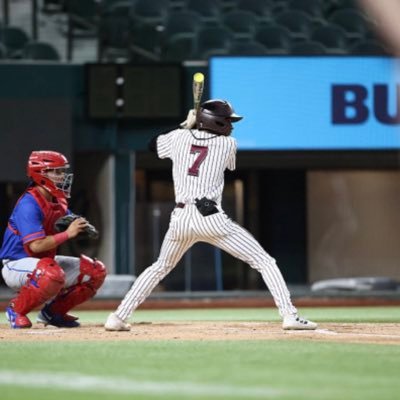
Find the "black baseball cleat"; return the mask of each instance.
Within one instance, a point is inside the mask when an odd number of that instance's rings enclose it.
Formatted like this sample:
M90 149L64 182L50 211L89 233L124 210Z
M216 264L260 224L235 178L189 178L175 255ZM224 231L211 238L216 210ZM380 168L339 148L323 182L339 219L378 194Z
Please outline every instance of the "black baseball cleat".
M50 325L61 328L75 328L80 326L80 323L76 319L76 317L71 316L67 314L62 315L60 314L52 313L49 308L51 308L47 304L39 313L37 317L37 322L42 323L46 326Z

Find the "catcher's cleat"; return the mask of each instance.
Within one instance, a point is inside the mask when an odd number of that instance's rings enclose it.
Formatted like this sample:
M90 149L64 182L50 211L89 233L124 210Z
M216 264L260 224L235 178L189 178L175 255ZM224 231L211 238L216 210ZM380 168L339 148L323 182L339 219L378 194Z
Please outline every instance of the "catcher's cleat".
M71 314L64 314L63 317L66 321L76 321L80 318ZM42 323L46 323L45 317L44 319L40 311L39 314L37 316L37 322Z
M284 316L282 326L284 330L314 330L319 326L315 323L311 321L304 319L300 317L296 314L290 314L292 315L288 315Z
M28 317L25 315L20 314L15 311L11 306L10 306L6 308L6 317L10 324L10 327L14 329L20 329L29 328L33 325L32 324Z
M76 321L80 318L76 316L71 314L64 314L63 317L65 320L70 321Z
M106 322L104 326L106 331L130 331L131 327L131 325L122 320L113 313L111 313L108 317Z
M42 323L46 326L49 325L62 328L72 328L79 327L80 323L77 321L77 317L68 314L60 315L62 314L51 313L49 305L46 305L39 313L37 317L37 322Z

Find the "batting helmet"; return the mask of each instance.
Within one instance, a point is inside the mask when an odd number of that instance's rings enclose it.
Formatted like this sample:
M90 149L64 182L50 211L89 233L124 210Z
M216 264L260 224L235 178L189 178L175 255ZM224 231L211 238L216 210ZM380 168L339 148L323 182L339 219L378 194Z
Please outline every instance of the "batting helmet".
M71 185L72 187L73 173L68 173L69 164L67 159L63 154L52 151L33 151L29 157L27 167L27 176L31 178L36 184L43 187L55 197L60 198L70 197Z
M196 115L197 128L200 130L206 130L221 135L229 136L233 128L232 126L232 122L236 122L242 119L243 117L236 114L235 113L230 103L226 101L217 99L213 99L207 101L200 105L200 107Z

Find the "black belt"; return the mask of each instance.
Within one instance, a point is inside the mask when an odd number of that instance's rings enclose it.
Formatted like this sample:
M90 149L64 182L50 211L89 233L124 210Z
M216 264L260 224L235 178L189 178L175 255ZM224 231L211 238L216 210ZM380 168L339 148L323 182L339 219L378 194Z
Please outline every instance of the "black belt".
M184 208L185 207L185 203L176 203L176 208Z

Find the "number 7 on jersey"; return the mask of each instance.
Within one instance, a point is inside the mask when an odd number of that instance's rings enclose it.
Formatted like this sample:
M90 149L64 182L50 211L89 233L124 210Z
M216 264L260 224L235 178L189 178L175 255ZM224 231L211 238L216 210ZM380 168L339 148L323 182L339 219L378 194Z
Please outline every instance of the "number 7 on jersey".
M205 159L208 153L208 147L206 146L202 146L192 145L190 151L191 154L198 154L192 165L188 170L188 174L192 176L198 176L199 174L199 168L201 164Z

